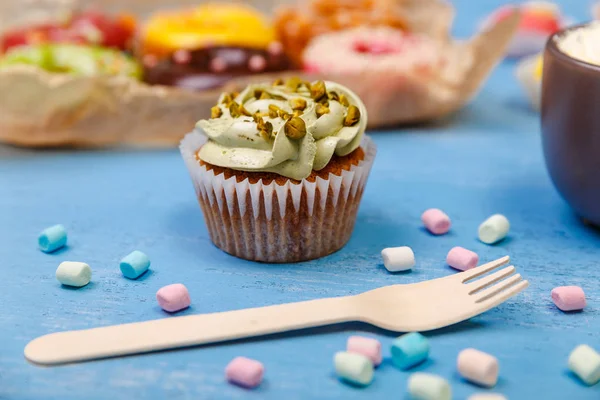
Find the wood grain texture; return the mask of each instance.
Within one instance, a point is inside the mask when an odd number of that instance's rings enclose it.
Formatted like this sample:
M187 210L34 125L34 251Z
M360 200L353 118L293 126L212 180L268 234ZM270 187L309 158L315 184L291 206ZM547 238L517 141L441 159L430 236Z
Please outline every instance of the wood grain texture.
M456 244L478 252L483 262L508 254L531 284L527 292L493 311L454 327L427 334L432 344L431 360L415 370L441 374L450 380L457 400L481 390L461 380L454 371L458 351L471 346L499 357L500 379L496 389L512 400L598 400L600 385L588 389L571 377L565 368L569 351L582 342L600 349L600 234L580 222L556 193L547 177L540 147L538 116L529 110L513 76L513 63L502 64L472 106L451 120L435 126L372 133L379 151L350 242L343 250L323 260L291 265L266 265L236 260L211 245L190 181L178 152L38 152L0 149L0 305L0 400L144 399L364 399L405 398L408 373L396 370L386 358L370 388L356 389L339 383L333 373L332 354L344 348L347 336L358 333L380 338L386 355L394 335L355 323L256 340L55 368L38 368L25 362L22 349L30 339L46 333L167 317L154 302L155 291L163 285L182 281L189 288L193 307L180 314L185 315L352 294L387 284L415 282L455 273L443 263L448 250ZM225 383L224 366L237 355L260 359L266 367L265 384L251 393ZM85 261L95 270L91 284L80 290L61 289L53 274L63 260ZM587 292L588 308L582 313L563 314L551 303L550 292L554 286L579 285ZM476 241L478 223L497 211L509 217L513 228L508 239L494 247ZM418 263L411 273L389 274L381 264L380 249L407 244L414 249ZM70 246L60 253L48 256L35 249L38 230L59 222L69 228ZM458 2L457 33L466 37L479 17L499 5L501 1L463 1ZM149 254L153 270L137 282L121 278L118 260L136 248ZM420 227L420 213L428 207L440 207L454 219L451 234L433 238ZM572 2L566 9L579 20L588 16L587 2Z

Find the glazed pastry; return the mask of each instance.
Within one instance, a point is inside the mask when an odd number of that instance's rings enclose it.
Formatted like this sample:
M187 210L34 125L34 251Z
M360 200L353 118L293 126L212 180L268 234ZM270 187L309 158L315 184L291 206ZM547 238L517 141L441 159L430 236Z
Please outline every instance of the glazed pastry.
M27 45L35 45L45 43L57 43L88 44L125 50L129 49L135 28L135 20L131 17L124 15L113 18L97 12L86 12L78 14L74 14L61 23L48 23L16 29L4 33L0 39L0 51L5 52L15 47Z
M504 6L495 11L492 15L485 19L482 25L484 29L496 23L505 19L514 13L518 9L521 14L521 21L519 25L518 31L510 45L506 55L513 57L520 57L539 52L542 50L548 37L558 31L565 24L559 8L556 4L550 2L536 1L531 1L525 3L519 7L511 6Z
M217 46L265 49L272 43L276 41L274 29L262 14L250 7L239 4L214 4L203 5L193 9L157 13L151 17L142 29L141 38L141 55L151 55L158 58L167 57L179 50L186 50L191 51L203 48Z
M212 110L212 118L198 123L196 132L187 136L181 144L181 150L195 186L212 241L226 252L245 259L267 262L295 262L322 257L338 250L350 239L359 204L376 151L373 142L363 135L368 122L366 110L361 100L345 87L331 82L304 82L299 79L290 79L285 84L281 82L250 85L238 95L224 93Z
M142 46L141 50L147 83L174 86L198 91L220 87L233 78L252 74L284 71L292 67L279 42L275 41L274 30L259 12L247 6L229 4L209 4L184 12L160 13L151 18L143 30Z
M108 75L116 75L127 76L137 79L141 78L141 68L135 60L117 50L82 45L60 44L44 44L35 46L23 46L12 49L0 59L0 69L6 68L18 65L29 65L38 67L50 72L61 73L83 76Z
M212 47L193 51L181 50L174 53L170 58L154 63L146 61L145 66L145 79L146 83L173 86L198 91L220 87L233 78L256 73L278 72L290 69L291 65L289 60L277 46L272 46L267 50L233 47Z
M314 37L328 32L352 28L360 26L387 26L406 31L407 23L399 11L396 0L309 0L298 2L297 6L283 7L276 11L275 24L277 35L290 57L300 57L304 49Z
M381 82L386 83L390 80L400 79L408 73L427 73L440 66L443 60L442 56L443 50L439 44L426 37L407 33L399 30L387 27L361 27L322 35L313 39L304 52L303 59L304 69L310 72L339 75L360 74L382 75L387 78Z

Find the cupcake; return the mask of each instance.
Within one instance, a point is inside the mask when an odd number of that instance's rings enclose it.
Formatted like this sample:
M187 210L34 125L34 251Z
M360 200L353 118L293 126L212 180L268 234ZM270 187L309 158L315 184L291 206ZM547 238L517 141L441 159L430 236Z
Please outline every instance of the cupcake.
M288 81L250 85L240 93L224 93L211 111L212 119L199 121L195 132L188 134L181 143L180 148L190 173L212 242L225 252L247 260L276 263L298 262L326 256L342 248L350 238L354 226L359 205L376 152L376 147L364 133L367 123L367 113L362 101L351 91L337 83L318 81L310 83L293 78Z

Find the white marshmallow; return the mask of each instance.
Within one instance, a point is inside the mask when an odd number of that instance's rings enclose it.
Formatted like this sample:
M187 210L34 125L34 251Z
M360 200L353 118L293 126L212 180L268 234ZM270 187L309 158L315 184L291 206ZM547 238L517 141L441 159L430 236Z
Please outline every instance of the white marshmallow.
M372 361L367 357L361 354L345 352L338 352L335 354L334 361L335 369L338 376L343 379L352 383L360 385L368 385L372 382L374 373Z
M588 345L583 344L576 347L571 353L568 360L569 369L574 373L584 382L588 385L594 385L600 381L600 354Z
M503 395L494 393L476 393L468 398L468 400L508 400Z
M88 284L91 280L92 272L90 266L82 262L71 262L67 261L60 264L56 271L56 278L61 284L74 287L82 287Z
M383 259L384 265L387 270L391 272L403 271L411 269L415 264L415 257L413 252L411 248L407 246L401 246L403 247L386 248L382 250L381 254Z
M413 398L421 400L452 400L452 393L451 388L447 380L439 376L426 373L413 373L410 377L408 383L408 388L409 392Z
M503 215L499 214L495 214L490 217L483 222L479 227L478 234L480 241L487 244L493 244L500 241L506 237L510 228L510 224L507 218Z
M468 380L477 384L488 387L492 387L496 385L499 371L498 361L495 357L491 355L472 348L468 348L460 352L457 359L457 367L460 374Z

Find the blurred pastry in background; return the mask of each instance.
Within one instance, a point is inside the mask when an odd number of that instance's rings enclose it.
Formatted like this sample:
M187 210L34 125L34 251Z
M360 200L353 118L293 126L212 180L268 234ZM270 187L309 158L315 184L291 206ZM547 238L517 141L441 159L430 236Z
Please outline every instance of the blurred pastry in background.
M291 69L291 62L281 50L279 45L266 50L250 48L222 46L212 46L191 51L187 50L179 50L173 53L170 57L160 60L144 57L145 83L172 86L197 91L219 88L234 78L253 74L279 72Z
M294 6L279 7L275 14L275 27L278 37L281 41L288 55L299 62L303 51L314 37L330 32L362 26L387 26L403 30L407 29L407 23L397 5L397 1L391 0L309 0L305 2L300 2Z
M594 19L600 19L600 2L596 2L592 7L592 15Z
M381 80L384 85L391 80L397 80L411 74L429 75L442 65L444 58L441 44L423 35L413 34L385 26L375 27L364 26L325 34L316 37L309 43L303 55L303 61L304 69L308 72L323 74L340 74L344 75L360 73L377 74L386 78Z
M543 53L538 53L538 54L524 58L517 66L516 72L516 76L528 99L533 109L539 112L541 104L541 87L543 68Z
M59 21L50 21L34 25L15 28L4 32L0 37L0 52L6 52L15 47L48 43L59 43L84 44L126 50L131 49L132 41L134 36L136 24L135 18L128 15L122 15L114 17L95 11L71 13Z
M551 2L539 1L530 1L520 5L509 5L503 6L498 9L481 23L484 29L507 18L518 10L521 15L521 19L518 30L511 43L507 52L507 56L512 57L521 57L533 54L539 52L543 49L548 37L558 31L567 23L565 19L561 14L559 6Z
M81 76L95 76L99 75L126 76L136 79L141 79L141 67L135 59L118 50L95 46L72 44L40 44L36 45L22 46L12 48L0 58L0 70L11 67L24 65L38 67L48 72Z
M274 25L258 11L242 4L208 4L185 10L161 11L151 16L134 34L132 53L141 65L126 56L129 45L128 35L97 34L105 28L83 30L83 35L56 36L51 27L21 30L5 36L9 49L0 67L0 92L15 96L0 96L0 140L24 146L104 146L122 144L141 146L175 146L183 134L192 130L198 118L208 119L221 91L236 92L256 81L274 82L293 74L305 81L335 81L358 94L368 110L370 128L429 121L444 117L458 110L472 98L503 55L519 24L519 15L514 13L468 39L454 40L450 34L455 9L445 0L299 0L295 7L284 7L277 11ZM119 17L118 22L132 32L136 19ZM12 16L2 15L4 19L18 19L18 6ZM142 82L136 82L142 73L146 76ZM70 17L67 27L75 25ZM33 18L26 17L31 28Z
M163 12L157 13L150 18L141 31L140 52L145 71L145 79L147 83L171 86L200 91L220 87L233 78L253 74L278 72L292 69L292 64L284 52L282 44L276 40L274 28L266 17L253 8L238 4L215 4L203 5L193 9Z

